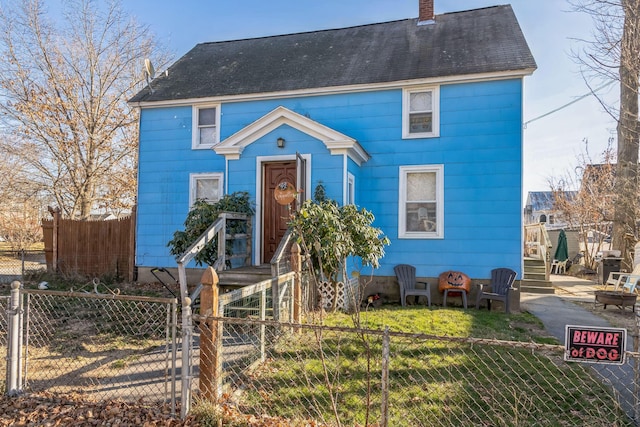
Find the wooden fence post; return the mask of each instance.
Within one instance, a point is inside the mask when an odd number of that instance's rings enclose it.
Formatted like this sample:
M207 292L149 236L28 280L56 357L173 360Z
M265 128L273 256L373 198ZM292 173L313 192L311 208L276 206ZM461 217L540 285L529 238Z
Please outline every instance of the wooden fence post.
M50 211L53 217L53 223L52 246L52 272L57 274L58 270L58 235L59 231L60 209L58 208L54 209L56 210Z
M300 245L296 242L294 242L291 247L291 268L295 273L293 292L293 319L294 323L300 323L301 321L302 296L301 275L301 250Z
M203 287L200 296L200 311L201 319L199 327L200 329L200 377L199 386L200 392L203 398L210 401L216 401L219 397L218 393L219 391L222 342L222 337L218 330L219 326L219 321L211 319L211 316L216 317L219 315L219 300L218 302L219 290L218 285L219 281L218 276L213 267L208 267L202 276L201 283Z

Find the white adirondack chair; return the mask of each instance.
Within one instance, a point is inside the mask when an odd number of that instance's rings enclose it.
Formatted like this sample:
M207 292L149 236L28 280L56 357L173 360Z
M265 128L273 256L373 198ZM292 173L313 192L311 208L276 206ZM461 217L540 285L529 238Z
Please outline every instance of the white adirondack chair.
M614 286L614 291L617 291L621 286L623 291L634 292L637 286L640 281L640 264L636 265L631 273L625 272L610 272L609 276L606 281L605 286L612 285Z

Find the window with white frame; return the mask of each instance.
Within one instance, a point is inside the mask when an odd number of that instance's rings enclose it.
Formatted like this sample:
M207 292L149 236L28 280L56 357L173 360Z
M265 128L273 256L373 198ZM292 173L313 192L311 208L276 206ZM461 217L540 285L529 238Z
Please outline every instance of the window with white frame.
M348 172L347 187L347 204L355 204L355 178L353 174L349 173Z
M218 105L210 105L206 106L193 106L193 134L192 149L203 149L210 148L219 142L219 127L220 109Z
M421 165L419 166L408 166L400 167L399 187L399 238L442 238L444 233L443 178L444 165Z
M193 206L196 200L201 199L211 203L215 203L222 197L223 187L223 173L198 173L190 175L190 206Z
M404 89L403 94L403 125L402 123L403 138L412 138L435 137L439 135L439 91L437 87L423 87L419 88Z

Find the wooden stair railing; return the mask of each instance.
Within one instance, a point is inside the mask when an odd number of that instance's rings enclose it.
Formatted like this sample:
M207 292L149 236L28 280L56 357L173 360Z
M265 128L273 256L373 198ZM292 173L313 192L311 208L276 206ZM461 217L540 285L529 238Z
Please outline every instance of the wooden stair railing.
M539 223L535 224L525 225L524 257L527 257L542 260L545 266L545 280L549 280L551 260L550 259L550 250L552 244L545 226L544 223Z
M272 277L277 277L292 270L290 264L291 256L291 248L295 240L291 228L288 228L278 246L271 260L270 261Z

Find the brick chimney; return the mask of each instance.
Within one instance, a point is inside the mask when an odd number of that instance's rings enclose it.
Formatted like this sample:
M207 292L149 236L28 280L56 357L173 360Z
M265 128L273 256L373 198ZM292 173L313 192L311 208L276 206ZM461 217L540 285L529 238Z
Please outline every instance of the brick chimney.
M434 0L419 0L419 15L418 22L432 21L435 19L434 8Z

